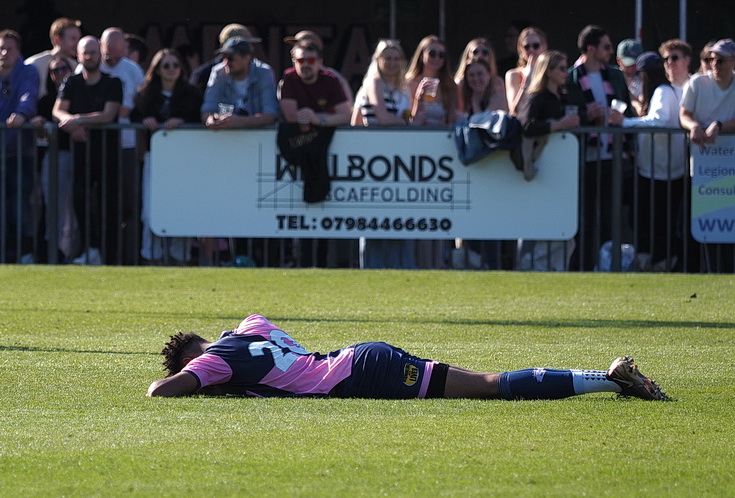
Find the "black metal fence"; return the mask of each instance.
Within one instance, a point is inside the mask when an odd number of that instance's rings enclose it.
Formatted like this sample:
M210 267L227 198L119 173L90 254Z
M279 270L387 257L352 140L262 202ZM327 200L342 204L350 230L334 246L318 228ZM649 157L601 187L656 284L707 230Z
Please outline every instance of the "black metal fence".
M195 239L187 241L186 256L173 260L165 249L160 256L140 257L146 242L141 236L141 184L145 159L144 151L120 149L120 130L131 127L143 132L141 125L110 125L96 129L93 141L73 144L66 150L59 146L59 129L53 124L40 131L27 126L10 140L7 126L0 123L0 263L66 263L128 265L152 264L215 265L283 267L361 267L359 240L239 239ZM700 244L690 234L691 188L688 147L683 129L658 129L580 128L579 232L571 241L446 241L431 245L416 243L412 250L433 252L427 259L436 262L432 267L546 271L553 270L587 271L591 270L732 273L735 261L733 244ZM636 144L645 137L671 151L680 142L682 158L671 156L668 172L659 172L655 180L635 166L634 154L638 154L644 164L654 164L661 147L637 150ZM598 148L589 139L601 133L611 134L613 145L609 159L590 153ZM683 158L686 166L683 171L670 166ZM164 238L155 242L166 247L176 241ZM23 148L22 135L36 145ZM138 144L147 143L141 135Z

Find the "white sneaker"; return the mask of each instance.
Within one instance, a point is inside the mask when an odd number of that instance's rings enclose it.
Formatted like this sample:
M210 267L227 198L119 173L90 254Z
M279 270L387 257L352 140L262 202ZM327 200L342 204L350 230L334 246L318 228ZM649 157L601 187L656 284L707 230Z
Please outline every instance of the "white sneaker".
M72 260L72 264L85 265L102 265L103 263L100 250L94 247L90 247L78 257Z

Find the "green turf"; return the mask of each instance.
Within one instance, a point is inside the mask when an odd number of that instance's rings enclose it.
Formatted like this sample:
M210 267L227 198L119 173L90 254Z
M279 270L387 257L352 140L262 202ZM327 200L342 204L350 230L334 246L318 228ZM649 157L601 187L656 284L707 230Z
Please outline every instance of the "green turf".
M0 267L0 496L244 496L484 495L489 496L728 496L735 491L734 379L735 281L732 276L626 274L551 274L475 272L435 272L43 267ZM536 366L567 368L605 368L616 355L632 353L645 373L654 376L676 400L667 404L618 399L606 393L555 401L361 400L209 398L151 399L143 397L149 383L162 375L158 353L170 333L193 330L212 340L251 313L262 313L311 350L324 352L359 341L385 340L419 355L478 370L497 371Z

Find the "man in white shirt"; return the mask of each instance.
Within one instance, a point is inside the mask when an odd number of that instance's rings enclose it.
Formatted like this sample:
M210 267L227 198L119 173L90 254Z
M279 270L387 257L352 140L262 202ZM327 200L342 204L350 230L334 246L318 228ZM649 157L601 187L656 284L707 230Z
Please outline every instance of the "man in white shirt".
M658 50L664 62L664 67L668 78L677 97L681 101L684 86L690 77L689 66L690 68L692 50L690 45L685 41L678 39L673 39L665 41L661 44Z
M136 146L136 133L134 129L126 129L121 131L122 162L120 169L122 173L122 183L120 187L122 191L123 208L121 224L123 264L134 264L138 251L137 220L139 219L140 175L141 164L137 157ZM145 82L145 76L140 66L125 56L127 52L127 43L124 30L116 27L111 27L104 30L100 39L101 43L102 61L100 69L103 73L116 77L122 81L123 99L119 111L119 124L130 123L129 115L135 103L135 97L139 89Z
M25 63L34 65L39 75L39 98L43 97L47 92L48 66L52 57L58 54L64 57L72 71L77 67L77 45L81 37L81 21L63 17L55 20L51 25L49 34L52 45L52 49L34 55L26 59Z
M714 143L720 132L727 131L735 131L735 79L733 71L735 70L735 42L731 39L724 39L718 41L712 48L710 54L710 71L695 76L690 79L684 90L681 104L680 119L682 127L689 130L691 142L697 144Z
M681 103L680 120L682 127L689 131L689 137L691 142L700 146L715 143L720 133L735 131L735 42L731 39L722 39L715 43L706 59L709 60L710 70L705 73L692 76L685 87ZM701 249L710 251L707 262L727 274L733 271L733 244L709 244ZM699 271L696 257L690 257L689 272ZM697 246L690 237L690 254L694 254L694 250Z

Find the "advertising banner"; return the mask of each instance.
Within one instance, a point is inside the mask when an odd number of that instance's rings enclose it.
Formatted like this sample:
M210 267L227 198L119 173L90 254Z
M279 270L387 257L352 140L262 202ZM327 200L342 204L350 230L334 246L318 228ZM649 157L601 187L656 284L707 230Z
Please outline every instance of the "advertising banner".
M735 136L722 136L717 138L716 144L707 144L702 147L692 145L691 150L693 169L692 183L691 232L694 238L701 243L735 243Z
M332 179L330 196L326 201L314 204L304 203L300 170L279 157L274 129L218 131L191 129L155 132L152 140L151 161L151 227L160 236L212 236L286 238L292 237L410 239L464 238L479 239L529 239L560 240L573 238L577 230L579 142L573 134L553 134L536 164L541 172L528 183L510 161L508 151L497 151L469 167L458 161L452 132L445 130L339 128L331 144L328 166Z

